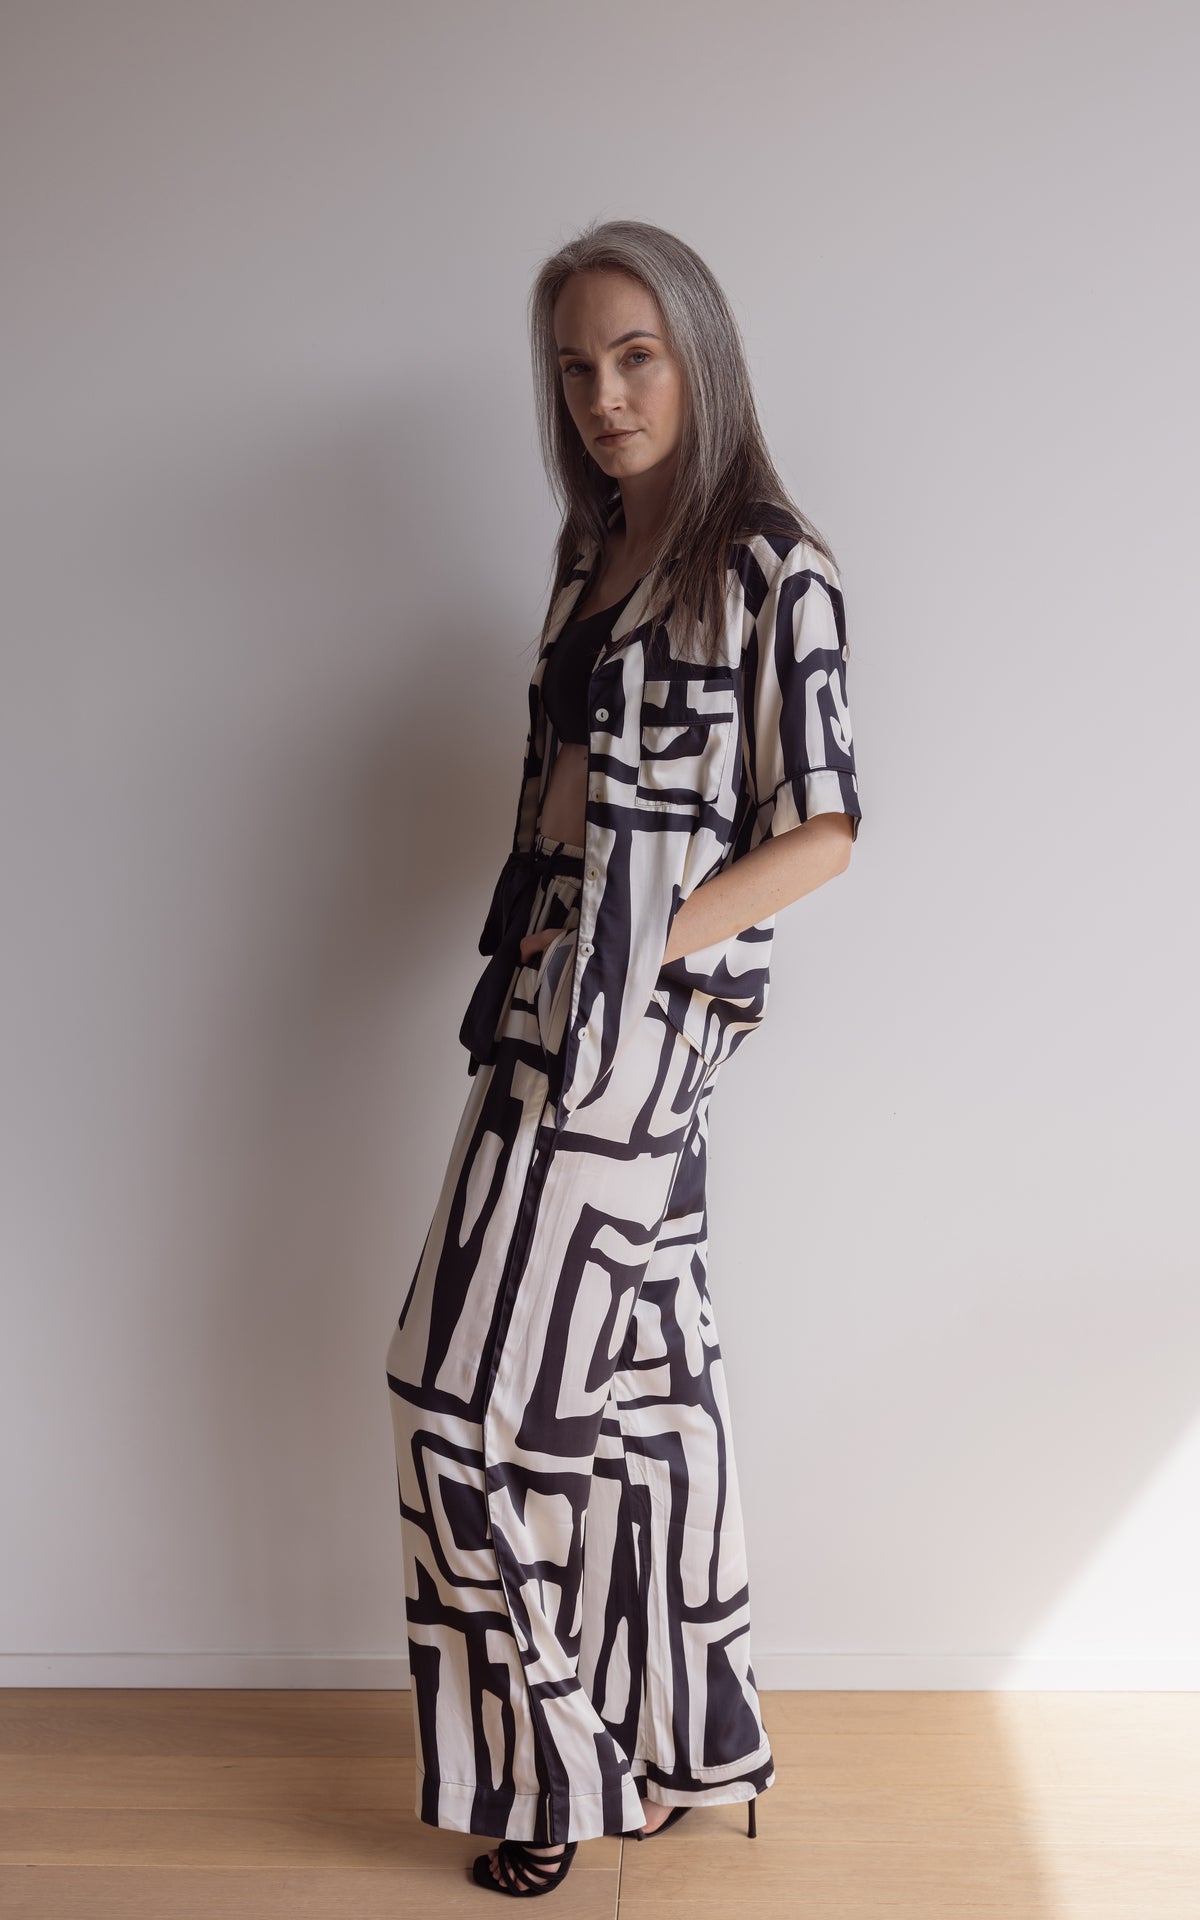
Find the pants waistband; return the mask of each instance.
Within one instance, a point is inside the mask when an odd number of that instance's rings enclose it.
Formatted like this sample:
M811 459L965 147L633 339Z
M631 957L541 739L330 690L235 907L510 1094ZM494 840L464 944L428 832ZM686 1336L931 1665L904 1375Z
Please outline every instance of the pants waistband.
M547 861L553 863L551 870L555 871L576 872L581 878L584 850L582 846L555 839L535 832L533 854L539 865Z

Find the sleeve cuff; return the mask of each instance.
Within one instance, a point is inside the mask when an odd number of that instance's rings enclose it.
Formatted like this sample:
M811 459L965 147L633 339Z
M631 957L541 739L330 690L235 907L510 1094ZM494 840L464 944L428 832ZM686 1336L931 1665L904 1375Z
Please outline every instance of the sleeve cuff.
M785 832L822 813L840 812L850 816L852 823L852 841L857 838L861 814L855 774L834 769L820 769L787 776L757 810L760 840Z

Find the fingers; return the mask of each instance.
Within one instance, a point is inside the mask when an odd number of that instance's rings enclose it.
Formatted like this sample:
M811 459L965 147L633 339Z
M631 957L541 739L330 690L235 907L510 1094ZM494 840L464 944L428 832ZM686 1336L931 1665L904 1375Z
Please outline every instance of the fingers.
M553 940L561 929L544 929L535 934L523 936L520 943L521 964L527 964Z

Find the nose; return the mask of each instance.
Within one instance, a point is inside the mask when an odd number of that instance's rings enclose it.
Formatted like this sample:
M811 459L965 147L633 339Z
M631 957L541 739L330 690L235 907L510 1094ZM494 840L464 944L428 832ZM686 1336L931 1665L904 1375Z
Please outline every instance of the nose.
M602 369L597 373L590 410L594 418L605 419L622 407L623 399L619 377L614 373L608 373Z

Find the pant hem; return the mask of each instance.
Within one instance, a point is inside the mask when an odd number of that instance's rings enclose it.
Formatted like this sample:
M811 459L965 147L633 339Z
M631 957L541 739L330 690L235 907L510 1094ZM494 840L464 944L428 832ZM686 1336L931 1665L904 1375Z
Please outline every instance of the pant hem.
M472 1783L437 1780L417 1763L414 1811L423 1824L454 1831L521 1840L531 1844L559 1844L538 1831L538 1813L546 1805L544 1792L499 1791L482 1788ZM583 1840L628 1832L642 1823L640 1801L630 1775L625 1777L625 1814L621 1828L604 1828L605 1794L600 1791L568 1795L569 1817L566 1840Z
M635 1781L640 1797L652 1803L673 1806L743 1804L763 1794L775 1783L775 1773L772 1767L758 1786L745 1780L704 1789L693 1790L664 1787L635 1774Z
M543 1793L483 1789L470 1782L437 1780L417 1763L414 1813L426 1825L454 1831L521 1840L531 1844L558 1844L538 1834L537 1814L544 1801ZM674 1786L648 1777L644 1769L654 1763L637 1759L627 1780L636 1802L618 1829L604 1827L605 1795L601 1791L568 1795L570 1814L566 1839L583 1840L630 1832L641 1825L641 1800L668 1806L744 1804L769 1789L776 1778L770 1754L748 1777L721 1780L701 1787ZM755 1769L756 1755L742 1763L743 1771Z

